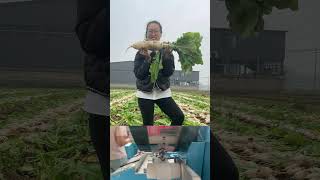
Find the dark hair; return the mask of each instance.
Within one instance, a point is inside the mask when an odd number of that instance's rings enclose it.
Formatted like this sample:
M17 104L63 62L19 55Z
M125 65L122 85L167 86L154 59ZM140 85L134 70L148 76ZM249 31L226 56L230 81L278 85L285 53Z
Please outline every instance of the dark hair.
M161 23L155 20L151 21L149 21L146 26L146 30L145 37L146 39L147 37L148 26L153 23L158 24L160 28L160 33L162 33L162 25L160 24Z

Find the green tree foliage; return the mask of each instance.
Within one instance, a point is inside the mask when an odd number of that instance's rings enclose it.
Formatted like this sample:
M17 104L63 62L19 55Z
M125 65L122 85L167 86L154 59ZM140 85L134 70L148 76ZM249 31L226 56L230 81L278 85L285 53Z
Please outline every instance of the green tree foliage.
M225 0L225 4L227 8L228 12L227 19L229 23L230 28L235 32L240 33L243 37L251 36L258 32L262 31L264 28L264 20L263 16L271 14L274 8L281 9L290 9L294 11L298 11L299 5L298 0Z

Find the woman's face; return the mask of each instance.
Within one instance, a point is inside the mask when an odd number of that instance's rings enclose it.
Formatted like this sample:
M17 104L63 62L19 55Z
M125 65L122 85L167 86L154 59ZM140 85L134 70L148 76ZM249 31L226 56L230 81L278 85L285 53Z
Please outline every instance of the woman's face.
M159 25L155 23L152 23L148 25L147 30L147 40L152 40L159 41L161 37L160 27Z

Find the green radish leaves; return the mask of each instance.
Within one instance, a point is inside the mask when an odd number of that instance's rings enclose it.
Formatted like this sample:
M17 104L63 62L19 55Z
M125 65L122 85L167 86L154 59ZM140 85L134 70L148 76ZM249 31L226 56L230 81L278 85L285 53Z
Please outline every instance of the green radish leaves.
M163 44L163 48L164 48L168 47L177 52L179 56L179 60L181 64L182 71L187 73L192 71L192 67L197 64L203 64L202 55L200 48L202 40L203 37L201 36L199 32L187 32L182 34L182 36L178 38L176 42L170 43L165 43ZM157 52L150 66L150 67L149 71L151 75L151 81L152 83L156 82L160 70L163 69L162 62L162 55L160 58L160 52Z
M171 48L172 46L173 50L177 52L179 56L179 60L181 64L182 71L185 72L190 72L192 71L192 67L196 64L203 64L202 55L200 48L202 39L202 36L197 32L185 32L187 33L183 33L183 36L178 38L176 42L172 43Z
M151 82L153 83L157 80L158 76L160 70L163 69L162 62L162 57L160 57L160 53L161 52L157 51L153 61L152 62L150 66L149 73L150 71L151 77Z

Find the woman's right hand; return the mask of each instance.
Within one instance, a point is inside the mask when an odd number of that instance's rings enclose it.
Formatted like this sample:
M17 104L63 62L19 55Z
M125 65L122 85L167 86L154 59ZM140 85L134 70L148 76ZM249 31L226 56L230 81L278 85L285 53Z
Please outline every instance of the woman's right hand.
M150 62L151 58L151 56L149 54L147 49L143 49L139 50L139 53L144 56L146 61Z

